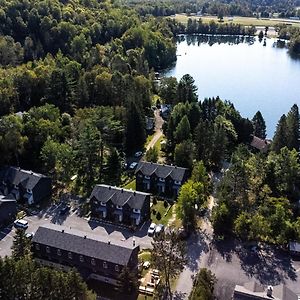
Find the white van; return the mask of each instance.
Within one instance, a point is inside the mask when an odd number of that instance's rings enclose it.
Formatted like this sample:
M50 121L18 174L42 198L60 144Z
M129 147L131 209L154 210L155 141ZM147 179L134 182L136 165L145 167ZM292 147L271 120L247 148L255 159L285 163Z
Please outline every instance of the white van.
M28 222L26 220L20 219L18 219L14 221L14 226L17 228L27 229L28 227Z

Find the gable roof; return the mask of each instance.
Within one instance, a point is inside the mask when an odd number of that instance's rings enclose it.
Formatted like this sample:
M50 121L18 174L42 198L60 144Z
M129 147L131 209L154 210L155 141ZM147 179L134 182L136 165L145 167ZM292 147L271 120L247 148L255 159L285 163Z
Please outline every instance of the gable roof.
M123 205L127 204L133 209L142 209L143 206L147 196L150 196L150 194L136 191L129 190L117 187L110 186L108 185L100 184L95 186L90 197L91 198L95 197L97 200L106 203L110 200L112 201L114 205L125 206Z
M81 255L125 266L129 263L132 253L140 246L130 247L122 246L110 243L98 239L98 237L90 235L84 232L68 228L64 226L50 224L46 226L40 226L34 235L32 242L67 251Z
M42 178L49 178L44 175L30 171L21 169L22 168L10 167L4 167L0 172L0 180L9 182L10 183L14 185L18 185L21 184L24 188L29 189L33 189L40 180Z
M177 181L181 181L184 179L185 175L188 171L188 170L189 169L180 167L168 165L159 164L150 162L139 162L138 167L137 165L136 173L140 171L141 172L146 176L150 176L153 174L161 178L165 178L169 176L174 180Z
M253 136L253 138L250 144L252 147L257 149L261 151L264 151L268 150L269 146L270 146L271 142L270 140L262 139L256 136Z
M272 287L272 297L267 296L267 288L264 286L258 283L253 281L254 282L249 282L244 284L243 286L239 285L236 285L234 291L234 295L233 299L236 300L264 300L268 299L273 300L298 300L298 296L292 291L283 284L277 285Z

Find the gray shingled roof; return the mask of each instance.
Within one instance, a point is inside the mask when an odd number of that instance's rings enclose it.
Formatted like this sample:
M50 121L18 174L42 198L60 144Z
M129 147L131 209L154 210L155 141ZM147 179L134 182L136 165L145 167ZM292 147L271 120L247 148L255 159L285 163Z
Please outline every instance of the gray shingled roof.
M90 197L90 198L94 197L99 201L103 202L104 203L108 202L110 200L116 205L122 206L126 204L127 204L133 209L142 209L143 206L145 201L146 197L150 195L151 194L141 192L124 189L107 185L100 184L95 186Z
M0 180L3 181L3 180L8 181L13 185L17 185L21 184L24 188L29 189L33 189L38 182L42 178L47 176L40 174L14 167L6 167L1 170L0 175Z
M167 178L165 177L169 176L174 180L178 181L182 181L188 169L180 167L160 164L148 162L139 162L138 166L137 167L136 172L141 171L144 175L149 176L150 176L155 173L158 177L163 178Z
M127 265L133 252L138 246L130 248L128 247L117 245L99 240L84 232L67 228L63 226L53 225L49 225L47 226L40 226L34 235L32 240L33 242L56 248L89 257L121 265ZM65 232L61 232L63 228Z

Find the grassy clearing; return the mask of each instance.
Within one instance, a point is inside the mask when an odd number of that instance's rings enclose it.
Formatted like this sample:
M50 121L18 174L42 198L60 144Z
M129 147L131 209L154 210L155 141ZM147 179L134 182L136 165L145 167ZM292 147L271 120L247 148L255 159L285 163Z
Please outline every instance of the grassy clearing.
M156 204L151 207L151 220L157 224L162 224L166 226L169 222L169 221L172 216L172 207L169 203L165 208L164 201L159 200ZM154 213L155 211L155 215Z
M129 189L136 190L136 180L135 179L131 181L124 186L125 189Z
M225 16L223 24L224 23L229 23L240 24L246 26L252 26L250 25L258 26L266 26L273 27L278 24L282 24L286 23L291 24L294 26L300 27L300 23L294 22L292 21L294 20L284 19L259 19L252 17L235 17L234 16L233 21L229 21L227 16L226 18ZM187 16L183 14L177 14L174 18L178 21L186 25L189 18L196 19L198 20L201 17L197 16ZM218 23L218 18L215 16L202 16L201 18L204 23L208 23L213 20Z

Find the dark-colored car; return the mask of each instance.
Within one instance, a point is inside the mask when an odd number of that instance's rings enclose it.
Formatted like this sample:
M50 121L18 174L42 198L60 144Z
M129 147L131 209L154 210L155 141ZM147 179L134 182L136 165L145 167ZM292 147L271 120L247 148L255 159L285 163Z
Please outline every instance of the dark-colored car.
M64 215L68 213L70 210L70 206L66 206L60 210L60 215Z

